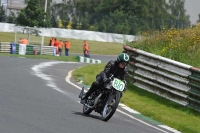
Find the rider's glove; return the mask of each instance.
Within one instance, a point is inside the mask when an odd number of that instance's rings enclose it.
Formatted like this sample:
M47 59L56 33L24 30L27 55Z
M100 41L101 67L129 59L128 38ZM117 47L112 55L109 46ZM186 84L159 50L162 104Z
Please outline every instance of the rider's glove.
M105 83L107 83L111 80L108 78L104 78L103 81Z
M123 81L125 85L126 87L127 85L127 84L126 80L123 80Z
M125 92L127 88L127 84L126 80L123 80L124 84L125 84L124 91Z

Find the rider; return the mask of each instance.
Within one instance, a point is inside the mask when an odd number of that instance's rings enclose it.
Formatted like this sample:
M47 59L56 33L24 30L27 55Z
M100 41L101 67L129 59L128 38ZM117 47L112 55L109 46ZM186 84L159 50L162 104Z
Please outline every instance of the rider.
M125 84L126 86L126 82L125 78L127 77L128 72L128 68L127 66L129 62L129 55L125 53L121 53L117 58L117 60L113 61L112 60L108 62L103 71L96 76L96 81L93 82L88 92L84 95L83 95L81 99L85 102L86 99L95 91L96 91L96 89L100 87L105 83L109 82L110 81L109 77L111 74L115 76L113 77L117 77L122 80Z

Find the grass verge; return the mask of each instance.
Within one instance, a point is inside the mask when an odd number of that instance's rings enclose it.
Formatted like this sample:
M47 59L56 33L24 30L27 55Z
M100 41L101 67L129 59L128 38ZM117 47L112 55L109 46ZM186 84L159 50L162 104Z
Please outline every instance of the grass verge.
M200 125L199 127L200 119L200 113L191 109L180 105L166 99L160 97L156 95L140 89L135 86L131 85L129 81L128 83L128 87L126 93L124 93L121 102L130 107L138 111L142 114L153 119L178 130L182 132L183 133L199 133L200 131ZM83 77L84 82L83 83L87 85L91 85L91 84L95 79L96 75L104 69L105 64L96 64L94 65L88 65L81 68L76 69L72 74L75 79L79 77Z
M90 54L95 54L112 55L117 55L123 51L123 45L120 43L115 43L103 42L93 41L87 40L88 44L89 44ZM83 40L79 40L67 38L67 36L66 34L66 38L61 38L57 37L57 40L61 40L65 41L67 39L70 41L71 45L69 52L70 53L83 53ZM0 32L0 42L14 42L15 38L15 33ZM41 36L37 36L31 35L30 38L30 44L41 44L42 37ZM17 42L19 38L27 38L28 35L26 34L19 34L18 32L17 37ZM49 43L50 37L44 37L44 45L48 45ZM64 52L64 49L63 50Z

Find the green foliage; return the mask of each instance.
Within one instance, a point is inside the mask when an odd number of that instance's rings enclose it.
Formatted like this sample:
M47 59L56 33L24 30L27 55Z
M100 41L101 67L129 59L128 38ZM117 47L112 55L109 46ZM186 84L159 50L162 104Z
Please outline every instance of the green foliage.
M186 14L184 7L185 1L183 0L170 0L167 3L166 0L125 0L127 1L121 0L63 0L62 3L52 3L50 7L51 0L48 3L47 14L51 17L50 21L53 27L58 27L58 19L62 20L63 24L62 28L66 28L70 20L72 23L72 29L88 30L104 32L112 33L127 34L131 34L135 35L142 31L153 30L160 30L164 27L169 29L174 27L177 28L186 28L190 25L189 18ZM41 0L40 5L44 5L45 0Z
M198 14L198 19L197 21L199 24L200 20L200 14Z
M40 4L40 0L29 0L28 3L27 7L24 9L22 9L18 17L17 18L17 24L25 26L34 27L34 26L41 27L50 27L50 23L48 15L44 12L44 7L41 7ZM45 18L45 22L44 20Z
M138 32L145 31L150 29L159 30L163 28L164 26L168 28L174 27L178 28L185 27L189 26L189 19L185 12L184 5L185 0L171 0L167 4L165 0L128 0L124 1L114 0L77 0L75 4L77 11L82 13L80 14L73 14L78 18L80 18L82 25L82 29L86 29L90 25L95 25L97 21L99 23L96 26L100 32L107 32L125 34L137 34Z
M8 17L7 18L7 22L10 23L16 23L16 17L14 13L14 12L11 11Z
M45 0L29 0L26 8L22 10L17 20L18 24L26 26L30 26L49 27L51 22L52 27L58 27L58 20L62 20L62 28L68 28L69 22L72 22L71 28L73 29L88 30L104 32L113 33L126 34L130 34L135 35L141 32L146 31L151 29L152 31L156 30L160 30L164 27L168 29L173 28L188 28L190 25L189 17L186 13L184 6L186 0L169 0L167 3L166 0L125 0L127 1L121 0L62 0L62 3L52 3L52 0L47 0L47 10L46 14L44 12ZM43 21L45 15L46 15L46 21Z
M194 27L191 27L187 29L177 29L173 28L168 30L163 28L161 31L151 31L142 33L138 36L142 36L144 37L140 40L134 43L129 43L130 46L139 49L158 55L178 61L196 67L200 67L200 61L199 63L200 57L200 24L198 24Z
M4 11L3 6L4 5L0 6L0 22L5 22L6 20L5 9Z

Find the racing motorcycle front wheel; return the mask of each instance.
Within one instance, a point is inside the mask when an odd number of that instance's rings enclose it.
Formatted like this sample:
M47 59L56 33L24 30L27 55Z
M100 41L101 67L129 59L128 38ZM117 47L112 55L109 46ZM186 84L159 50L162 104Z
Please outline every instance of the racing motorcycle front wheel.
M90 108L87 106L87 105L83 105L83 114L88 115L94 110Z
M120 101L120 93L121 92L117 91L112 95L111 94L111 99L110 97L108 102L107 100L107 103L105 105L103 110L101 119L104 121L107 121L112 117L116 110Z

